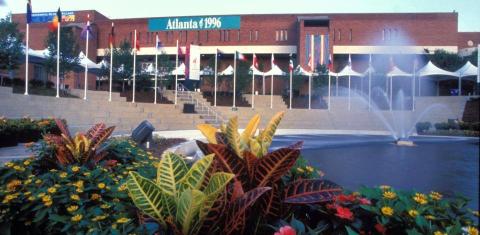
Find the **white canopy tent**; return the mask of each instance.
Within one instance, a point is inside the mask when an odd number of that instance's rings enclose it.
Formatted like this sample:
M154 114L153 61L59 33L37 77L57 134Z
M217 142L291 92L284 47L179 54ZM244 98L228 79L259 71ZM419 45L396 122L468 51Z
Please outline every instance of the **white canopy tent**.
M412 74L406 72L402 70L396 66L393 66L393 67L386 75L388 79L389 76L390 80L390 89L389 87L390 95L389 102L390 110L392 110L393 92L393 77L411 77L413 78ZM414 82L412 82L412 95L413 97L414 86ZM388 83L388 80L387 81Z
M223 76L229 76L234 74L234 70L232 66L230 64L228 67L221 72L218 73L218 75Z
M460 97L462 94L462 79L465 77L469 77L473 78L474 81L475 79L475 77L473 77L478 75L478 68L475 66L469 61L467 61L467 63L455 72L457 74L458 78L458 87Z
M177 68L170 72L170 75L185 75L185 64L183 63L181 63Z
M347 65L337 74L337 78L340 77L348 77L348 110L352 109L351 108L351 77L358 77L361 79L363 76L364 75L360 73L353 70L351 66L352 65Z
M438 76L445 76L458 77L458 75L456 73L444 70L436 66L430 61L426 64L426 65L417 71L416 74L419 78L429 76L437 75ZM421 96L421 80L419 79L419 96ZM438 93L438 81L437 83L437 95Z
M249 69L249 74L252 75L252 97L251 102L252 108L254 108L254 104L255 88L255 80L254 80L256 75L261 76L262 76L262 81L263 93L264 95L265 86L264 81L265 83L265 73L260 71L254 66L252 64Z
M371 106L371 75L375 73L376 72L374 67L372 66L371 59L371 54L370 56L369 67L364 71L363 75L364 77L368 76L368 106L369 110Z
M264 77L263 78L266 76L271 76L270 99L270 108L273 108L273 76L284 76L288 75L277 66L279 65L273 64L273 67L268 71L264 73ZM263 87L265 83L263 81ZM264 88L263 91L265 90Z
M79 62L80 66L85 67L86 65L88 69L101 69L101 65L95 63L88 58L86 56L83 52L82 50L79 54Z
M252 66L250 66L249 71L250 76L251 75L253 70L253 75L265 76L264 75L266 74L263 72L259 71L256 67Z

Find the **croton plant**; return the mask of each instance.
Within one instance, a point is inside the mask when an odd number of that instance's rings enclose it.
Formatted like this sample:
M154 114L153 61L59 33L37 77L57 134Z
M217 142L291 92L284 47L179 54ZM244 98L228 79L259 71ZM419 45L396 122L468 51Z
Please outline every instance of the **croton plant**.
M300 155L301 142L269 152L269 148L276 130L284 114L283 112L275 115L263 130L257 131L260 120L259 115L254 116L241 134L238 130L238 121L236 117L230 119L226 125L222 125L219 129L207 124L197 126L205 136L209 143L197 141L199 147L206 156L197 162L188 170L180 158L170 153L163 156L158 166L157 178L155 182L144 178L133 172L129 176L128 186L132 198L139 208L146 214L156 219L164 229L177 234L250 234L254 230L258 231L258 225L279 219L288 213L293 205L324 202L333 200L335 194L342 190L339 186L327 180L315 179L303 179L290 182L286 182L281 178L288 174ZM223 179L214 190L215 194L210 194L208 188L217 174L221 174ZM185 212L181 211L188 207L188 219L185 219ZM204 166L201 171L197 169L199 165ZM196 182L192 186L186 182ZM195 224L190 219L195 218Z

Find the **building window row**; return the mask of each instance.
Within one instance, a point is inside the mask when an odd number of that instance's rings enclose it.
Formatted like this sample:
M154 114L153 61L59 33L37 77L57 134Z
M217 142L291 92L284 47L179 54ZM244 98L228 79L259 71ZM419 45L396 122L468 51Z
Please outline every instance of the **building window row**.
M275 41L287 41L288 39L288 31L285 29L281 29L283 30L276 30L275 37Z
M342 41L342 30L340 29L333 29L333 33L332 36L333 34L332 40L335 41ZM353 30L351 29L349 29L348 34L349 32L348 37L348 39L351 43L353 40Z
M389 28L387 29L383 29L382 32L382 39L383 41L387 41L396 40L394 39L398 38L399 34L397 29L393 29Z

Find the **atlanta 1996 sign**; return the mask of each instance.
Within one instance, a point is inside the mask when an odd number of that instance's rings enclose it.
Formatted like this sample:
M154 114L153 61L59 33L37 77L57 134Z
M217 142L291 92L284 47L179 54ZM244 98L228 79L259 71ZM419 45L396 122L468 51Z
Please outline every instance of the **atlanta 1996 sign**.
M148 23L149 31L163 31L186 30L203 30L226 29L240 29L240 16L207 16L203 17L199 16L200 17L175 17L163 18L149 19Z

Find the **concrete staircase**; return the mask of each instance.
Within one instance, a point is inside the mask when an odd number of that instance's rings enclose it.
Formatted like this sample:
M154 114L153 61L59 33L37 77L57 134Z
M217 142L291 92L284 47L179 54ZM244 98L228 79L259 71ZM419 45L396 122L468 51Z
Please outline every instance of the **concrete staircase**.
M480 122L480 98L472 98L466 102L464 111L462 119L465 122Z

